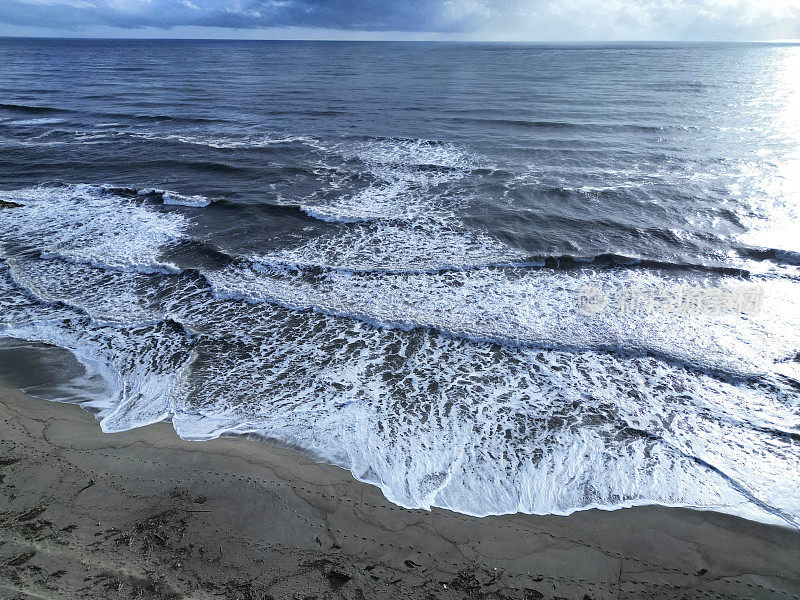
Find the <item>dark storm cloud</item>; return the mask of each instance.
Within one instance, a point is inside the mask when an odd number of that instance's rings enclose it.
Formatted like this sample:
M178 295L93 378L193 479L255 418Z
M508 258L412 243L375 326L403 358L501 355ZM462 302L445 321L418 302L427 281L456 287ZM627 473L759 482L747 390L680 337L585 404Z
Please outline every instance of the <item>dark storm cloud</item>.
M795 0L400 0L396 1L378 0L0 0L0 23L24 28L49 28L56 32L89 30L100 27L130 30L133 36L139 28L163 30L194 28L207 34L210 29L251 30L285 28L324 29L328 31L355 32L367 31L422 32L506 39L758 39L800 37L800 4Z
M238 1L202 0L4 0L0 9L0 21L17 25L72 28L90 25L106 25L118 27L150 27L201 26L234 28L305 27L352 30L442 31L461 31L472 25L469 10L459 14L449 10L449 2L442 0L408 0L397 2L377 0L255 0Z
M408 0L400 2L389 2L378 0L287 0L278 2L266 1L252 1L235 8L227 7L217 8L196 21L198 25L234 27L292 26L364 30L432 31L459 30L469 24L467 19L446 18L443 0Z

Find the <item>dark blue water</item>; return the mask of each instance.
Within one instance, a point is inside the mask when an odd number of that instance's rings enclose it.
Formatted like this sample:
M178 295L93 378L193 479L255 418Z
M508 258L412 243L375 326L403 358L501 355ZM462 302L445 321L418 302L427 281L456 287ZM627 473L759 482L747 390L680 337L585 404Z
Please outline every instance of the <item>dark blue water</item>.
M0 47L0 217L3 360L29 363L38 342L69 350L83 369L58 396L96 411L105 431L118 431L169 418L181 436L200 440L226 433L252 433L344 466L404 506L441 506L477 515L506 512L565 513L579 509L649 503L707 507L797 526L800 512L796 472L800 431L798 264L800 260L800 46L758 44L551 46L460 44L6 40Z

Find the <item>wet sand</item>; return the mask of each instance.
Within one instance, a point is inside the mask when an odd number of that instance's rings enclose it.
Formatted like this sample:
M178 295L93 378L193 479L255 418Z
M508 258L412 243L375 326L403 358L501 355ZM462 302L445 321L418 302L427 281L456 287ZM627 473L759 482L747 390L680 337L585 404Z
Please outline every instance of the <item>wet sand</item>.
M355 481L346 470L316 463L298 453L239 438L190 443L178 438L169 424L159 424L119 434L103 434L92 416L75 406L40 400L0 387L0 598L161 598L320 599L324 598L463 599L634 599L731 598L800 599L800 532L715 513L657 507L641 507L610 512L591 510L565 517L514 515L478 519L444 511L406 510L388 503L377 488Z

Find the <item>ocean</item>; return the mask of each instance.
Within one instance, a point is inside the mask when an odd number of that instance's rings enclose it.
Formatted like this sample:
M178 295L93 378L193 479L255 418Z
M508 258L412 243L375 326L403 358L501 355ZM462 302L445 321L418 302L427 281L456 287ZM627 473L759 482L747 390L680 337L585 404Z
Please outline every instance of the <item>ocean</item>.
M117 432L168 419L182 438L203 440L223 435L246 435L342 466L403 507L442 507L472 515L515 513L556 514L648 504L702 508L800 527L800 46L773 44L637 44L573 45L1 39L0 61L0 371L30 394L94 411L104 432Z

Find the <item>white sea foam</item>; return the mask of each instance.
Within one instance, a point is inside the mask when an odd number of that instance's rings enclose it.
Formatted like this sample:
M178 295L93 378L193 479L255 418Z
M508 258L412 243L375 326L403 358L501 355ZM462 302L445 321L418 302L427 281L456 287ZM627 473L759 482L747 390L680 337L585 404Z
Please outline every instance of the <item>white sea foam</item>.
M247 135L228 135L221 133L191 132L176 134L172 134L149 131L140 131L120 130L113 135L137 139L157 141L170 141L218 149L246 149L251 148L255 149L292 144L299 144L315 148L322 148L318 140L310 136L283 135L254 133Z
M54 124L63 123L66 121L62 118L50 117L42 117L40 118L18 119L4 120L2 124L13 126L33 126Z
M5 241L38 250L44 255L116 269L125 269L146 272L175 271L176 267L159 259L164 248L182 237L190 222L179 214L165 214L110 192L102 186L78 185L53 187L37 187L0 193L0 198L23 204L21 208L3 211L0 215L0 230Z
M153 188L139 190L138 195L145 195L156 194L161 196L163 204L168 205L177 205L191 207L205 207L211 204L212 200L202 195L185 195L172 191Z
M51 306L38 301L15 283L7 264L3 260L0 264L0 313L0 330L4 330L18 326L39 322L67 319L74 316L74 311L60 306Z
M411 185L405 181L394 181L374 184L348 197L340 198L337 202L326 204L304 204L300 208L309 215L320 220L332 222L353 223L386 220L408 220L424 212L424 203L411 201L398 205L397 196L404 194L410 195L419 193L409 189Z
M499 264L515 264L528 258L526 254L508 247L479 232L469 231L459 223L424 221L406 225L396 223L358 224L341 233L317 237L301 246L253 256L255 262L266 264L307 267L317 266L337 270L399 272L415 272L470 268L475 266Z
M477 165L475 157L454 145L414 140L381 140L339 145L333 150L347 160L353 160L362 175L368 178L370 184L354 193L337 195L332 201L305 203L300 207L310 215L326 221L351 223L388 220L435 219L443 209L442 192L436 192L438 187L461 179Z

